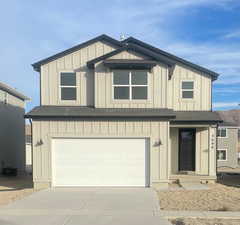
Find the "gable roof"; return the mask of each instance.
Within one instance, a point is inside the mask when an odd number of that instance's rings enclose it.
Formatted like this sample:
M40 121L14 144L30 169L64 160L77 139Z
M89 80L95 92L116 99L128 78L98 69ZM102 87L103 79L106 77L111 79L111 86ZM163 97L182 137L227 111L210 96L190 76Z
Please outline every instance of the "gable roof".
M31 99L26 96L22 94L15 89L5 84L0 82L0 90L6 91L8 93L24 101L30 100Z
M110 36L103 34L99 36L88 41L82 43L66 50L49 57L39 61L33 64L32 65L34 69L35 70L39 72L40 70L41 65L42 65L57 59L71 53L76 51L93 43L99 41L105 41L120 48L120 49L124 47L127 44L133 46L140 48L145 51L151 52L151 54L155 54L155 56L162 60L169 61L170 61L175 64L178 62L200 71L209 75L215 80L218 78L219 74L215 72L198 65L190 62L186 60L169 53L162 50L132 37L130 37L122 41L119 41L110 37Z
M133 43L135 44L143 47L149 49L154 52L169 58L172 60L176 61L200 71L201 71L212 76L215 81L218 78L219 74L215 72L198 65L190 62L182 58L178 57L174 55L164 51L160 49L146 43L132 37L130 37L122 41L122 43Z
M99 41L105 41L112 44L117 46L120 47L124 45L121 42L114 39L107 35L103 34L101 35L96 37L80 44L72 47L64 51L58 53L54 55L41 60L33 64L32 65L35 71L39 72L40 70L41 65L45 64L59 58L71 53L72 53L85 47L88 45L92 44Z
M96 63L101 61L118 54L121 52L126 51L132 50L133 51L144 55L150 57L155 60L162 62L170 67L174 66L175 65L174 61L171 60L166 57L155 53L147 49L137 45L133 44L125 44L124 46L111 52L96 58L87 62L87 66L90 68L93 68Z

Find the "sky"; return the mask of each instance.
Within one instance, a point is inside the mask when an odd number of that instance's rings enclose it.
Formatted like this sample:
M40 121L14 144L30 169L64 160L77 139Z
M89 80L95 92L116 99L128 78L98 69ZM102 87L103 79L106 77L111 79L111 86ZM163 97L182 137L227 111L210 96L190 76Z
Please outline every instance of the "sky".
M31 98L26 109L28 111L39 104L39 74L32 69L31 64L40 60L104 33L118 39L123 35L127 37L132 36L171 53L219 73L221 77L213 84L213 104L214 110L240 109L240 64L240 0L110 0L90 0L86 1L80 0L43 0L39 1L27 0L10 0L1 2L0 15L0 81L10 85Z

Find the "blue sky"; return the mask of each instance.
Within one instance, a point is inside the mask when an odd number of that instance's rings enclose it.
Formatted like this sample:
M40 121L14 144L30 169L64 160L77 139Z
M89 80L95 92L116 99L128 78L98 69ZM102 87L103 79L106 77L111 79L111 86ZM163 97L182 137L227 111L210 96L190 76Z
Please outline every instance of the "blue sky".
M1 2L0 25L1 29L0 42L0 80L16 88L32 99L27 105L27 111L39 104L39 75L32 69L31 64L41 59L52 55L103 33L107 34L117 39L123 34L127 37L132 36L147 42L169 52L222 74L214 84L213 94L214 108L218 110L226 109L239 108L237 105L240 101L240 1L236 0L134 0L88 1L70 0L66 1L60 0L42 1L18 0L10 0Z

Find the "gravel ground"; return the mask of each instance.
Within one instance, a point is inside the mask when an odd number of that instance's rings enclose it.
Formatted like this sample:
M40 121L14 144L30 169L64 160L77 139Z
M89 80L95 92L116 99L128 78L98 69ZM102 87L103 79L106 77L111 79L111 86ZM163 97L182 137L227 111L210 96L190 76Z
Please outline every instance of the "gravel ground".
M161 209L166 210L182 210L205 211L240 211L240 185L239 187L240 179L240 175L231 176L227 175L218 184L207 185L211 188L208 190L199 190L189 191L185 190L169 191L159 191L158 194L159 196Z
M170 220L170 222L174 225L238 225L240 224L240 220L232 220L214 219L176 219L174 220Z
M30 177L0 177L0 206L8 204L11 202L24 197L33 193L32 178Z

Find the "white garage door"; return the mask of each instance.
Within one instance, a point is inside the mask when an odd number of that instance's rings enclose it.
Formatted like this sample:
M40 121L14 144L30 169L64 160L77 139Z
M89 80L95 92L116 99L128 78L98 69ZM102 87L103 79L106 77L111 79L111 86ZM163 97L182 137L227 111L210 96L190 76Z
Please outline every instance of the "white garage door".
M53 179L52 177L53 186L148 186L148 167L147 162L148 160L147 139L125 139L115 138L109 139L99 138L91 139L53 139L52 151Z

